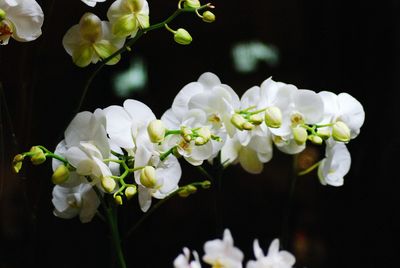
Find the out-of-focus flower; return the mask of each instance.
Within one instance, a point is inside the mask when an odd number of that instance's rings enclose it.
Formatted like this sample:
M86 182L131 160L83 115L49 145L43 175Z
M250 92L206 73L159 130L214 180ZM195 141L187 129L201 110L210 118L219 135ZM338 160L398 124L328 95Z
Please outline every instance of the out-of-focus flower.
M73 62L80 67L85 67L91 63L96 63L100 60L106 59L123 46L125 41L124 39L115 37L111 32L111 27L110 22L102 21L94 14L89 12L84 14L80 20L79 24L72 26L63 37L63 45L67 53L72 56ZM121 59L119 54L108 61L106 64L111 65L115 64Z
M198 254L196 251L193 251L194 260L190 261L190 251L187 247L183 248L183 254L178 255L175 259L173 264L174 266L174 268L201 268L201 266Z
M0 3L0 45L4 45L8 44L10 36L11 37L20 42L26 42L36 40L42 33L41 29L44 19L44 14L39 4L34 0L2 0Z
M252 260L247 263L246 268L291 268L295 262L295 258L292 254L288 252L283 250L279 251L279 239L274 239L269 247L268 254L265 256L262 250L259 245L258 240L254 240L253 248L256 259L255 261Z
M99 2L104 2L107 0L81 0L82 2L89 6L93 7Z
M147 0L116 0L110 7L107 13L107 16L112 26L112 32L115 36L122 37L128 37L133 38L136 34L138 30L146 28L150 26L149 19L149 8Z
M212 267L218 267L241 268L242 266L243 254L240 249L236 248L233 243L233 239L229 230L225 229L223 237L223 240L217 239L206 242L204 246L204 250L205 254L203 257L203 261L208 264L212 265Z

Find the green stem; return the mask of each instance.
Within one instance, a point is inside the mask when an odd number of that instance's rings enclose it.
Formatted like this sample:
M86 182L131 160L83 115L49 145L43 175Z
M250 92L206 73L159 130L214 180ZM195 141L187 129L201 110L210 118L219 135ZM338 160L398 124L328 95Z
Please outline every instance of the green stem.
M316 163L311 166L305 170L302 171L297 174L298 176L302 176L307 174L314 170L316 168L320 165L321 161L320 161Z

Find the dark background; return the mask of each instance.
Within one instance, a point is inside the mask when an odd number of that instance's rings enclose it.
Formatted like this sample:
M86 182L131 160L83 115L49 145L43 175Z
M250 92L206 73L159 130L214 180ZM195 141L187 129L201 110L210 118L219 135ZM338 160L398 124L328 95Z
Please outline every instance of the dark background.
M186 84L195 80L205 71L215 72L223 82L233 87L239 95L252 86L257 85L270 76L276 80L317 91L348 92L364 105L366 120L359 136L348 145L352 158L352 167L341 188L320 185L315 172L298 179L293 202L289 233L290 241L289 250L296 255L296 267L395 267L397 262L397 239L399 222L394 220L399 213L398 182L399 121L400 57L400 1L230 1L214 0L217 22L208 25L191 14L184 14L169 25L174 28L184 27L194 36L191 46L180 46L173 41L168 31L160 30L148 34L138 41L131 52L123 54L121 62L117 66L103 68L90 87L82 109L91 111L114 104L121 105L124 99L113 94L112 77L129 66L129 61L139 56L146 61L148 82L144 90L131 93L129 97L147 103L158 117L171 105L174 96ZM89 224L81 224L78 219L64 220L52 216L50 163L35 167L26 162L22 174L16 176L9 172L10 159L17 153L28 150L31 145L40 144L53 148L59 141L77 106L85 82L96 66L83 69L74 66L62 47L61 40L68 28L77 23L84 11L92 11L104 19L111 1L98 4L93 10L79 1L39 1L45 13L43 35L33 43L21 43L11 40L9 45L0 47L0 80L3 86L1 115L0 267L25 267L30 264L45 267L110 267L111 252L108 239L108 229L97 217ZM253 258L252 241L257 237L266 251L272 239L281 236L283 214L288 202L292 157L275 151L274 159L265 165L264 173L256 176L248 174L238 166L231 167L225 173L220 187L202 190L186 199L174 198L149 217L124 244L128 267L172 267L172 262L184 245L201 252L204 241L221 237L223 228L230 228L237 246L245 252L246 259ZM278 47L280 60L276 66L262 62L251 73L241 73L234 68L231 50L235 43L256 40ZM177 1L149 1L152 24L161 21L175 10ZM121 229L125 231L142 216L135 199L121 209ZM183 169L182 184L203 179L199 172L182 161ZM302 168L323 155L323 150L311 150L302 159Z

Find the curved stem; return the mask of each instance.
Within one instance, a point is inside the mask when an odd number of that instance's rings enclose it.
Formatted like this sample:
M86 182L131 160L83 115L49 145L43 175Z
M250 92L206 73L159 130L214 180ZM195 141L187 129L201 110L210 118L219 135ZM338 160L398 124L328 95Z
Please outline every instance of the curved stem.
M321 161L319 161L308 168L300 172L299 171L297 175L299 176L302 176L307 174L314 170L316 168L320 165Z

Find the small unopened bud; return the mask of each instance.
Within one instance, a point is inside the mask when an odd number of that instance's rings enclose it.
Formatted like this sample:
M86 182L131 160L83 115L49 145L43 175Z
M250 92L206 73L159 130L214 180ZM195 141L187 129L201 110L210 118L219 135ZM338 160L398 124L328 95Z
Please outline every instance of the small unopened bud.
M211 182L207 180L205 181L203 181L201 185L203 188L203 189L207 189L211 187Z
M16 154L12 162L12 169L14 173L19 173L20 169L22 168L22 164L25 157L25 156L21 154Z
M184 139L186 142L190 142L192 138L192 134L193 134L192 130L190 130L190 129L186 127L182 127L181 130L181 135Z
M101 184L105 191L109 193L110 193L115 189L116 185L116 184L115 180L109 177L105 177L101 179Z
M141 171L140 177L140 181L142 185L148 188L153 188L155 187L157 183L155 171L154 167L150 166L145 166Z
M202 137L196 137L195 140L195 145L200 146L205 144L208 142Z
M246 122L243 123L242 128L245 130L252 130L255 126L251 123L246 121Z
M318 128L317 131L317 135L320 137L325 140L329 138L331 135L331 133L329 129L325 127L323 128Z
M151 122L150 122L147 128L148 134L150 138L151 142L156 143L162 142L163 141L165 136L166 128L164 124L161 120L155 120Z
M260 125L263 121L263 116L259 114L253 114L255 115L251 115L249 119L250 119L250 122L254 125Z
M126 197L128 200L132 198L137 192L137 188L134 186L129 186L125 189L125 193L124 191Z
M239 114L235 113L231 118L231 120L230 120L233 125L240 130L243 130L243 124L247 122L244 118L244 117Z
M211 137L211 133L208 127L201 127L197 132L198 136L203 138L206 142L210 140Z
M214 14L213 13L209 11L205 11L202 15L202 20L205 22L210 23L214 22L216 18Z
M174 34L174 40L179 44L183 45L187 45L191 43L192 42L192 38L188 31L182 28L179 28Z
M122 197L120 195L116 195L114 198L114 202L118 205L122 205L123 203Z
M0 21L3 21L6 17L6 12L2 9L0 7Z
M185 0L184 5L185 8L196 8L196 9L200 7L201 5L199 0Z
M186 186L180 191L178 192L179 196L183 197L187 197L191 194L195 193L197 190L198 189L194 186L192 185L188 185Z
M342 121L338 121L333 125L332 130L332 135L333 137L336 141L347 142L350 140L350 130L348 126L343 122Z
M51 179L52 179L52 182L57 185L60 184L61 184L68 180L69 176L69 169L64 165L59 165L54 172Z
M294 139L297 144L300 145L304 144L306 142L308 135L306 129L300 126L299 126L292 128Z
M39 165L45 162L46 161L46 157L42 149L41 149L37 146L33 146L30 150L31 153L34 153L34 155L32 155L30 159L33 164L35 165Z
M282 122L282 114L281 110L277 107L276 106L272 106L265 109L265 122L268 127L274 128L278 128L281 126Z
M323 139L319 136L315 135L311 135L308 137L311 142L317 145L321 145L323 143Z

